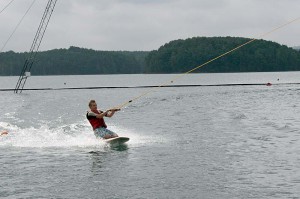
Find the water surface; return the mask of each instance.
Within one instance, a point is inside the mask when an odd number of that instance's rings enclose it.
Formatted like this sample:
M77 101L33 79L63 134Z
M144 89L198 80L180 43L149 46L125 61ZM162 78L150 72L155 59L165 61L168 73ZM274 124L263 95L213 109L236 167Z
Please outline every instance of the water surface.
M283 73L198 74L188 75L175 84L226 84L263 83L272 82L273 86L258 85L242 86L191 87L161 88L132 103L112 118L106 119L109 128L122 136L127 136L131 138L127 145L117 149L113 149L95 139L90 126L85 116L89 99L97 100L99 108L106 109L125 102L147 91L149 88L127 89L68 90L25 91L17 95L12 92L0 92L0 128L10 131L9 135L0 137L0 198L209 198L300 198L300 100L300 72L295 72ZM99 86L129 86L156 85L173 78L175 75L106 75L102 76L63 76L29 77L26 88L48 88ZM0 88L14 88L18 77L0 77Z

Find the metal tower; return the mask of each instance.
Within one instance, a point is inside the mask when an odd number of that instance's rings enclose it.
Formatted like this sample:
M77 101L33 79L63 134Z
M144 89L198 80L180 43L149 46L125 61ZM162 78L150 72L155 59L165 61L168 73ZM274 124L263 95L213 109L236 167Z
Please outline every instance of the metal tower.
M53 11L56 4L57 0L49 0L48 2L42 18L39 26L34 39L30 50L29 55L25 61L24 65L19 77L18 81L14 90L14 93L21 93L23 89L27 79L30 75L30 71L34 62L37 53L39 48L45 32Z

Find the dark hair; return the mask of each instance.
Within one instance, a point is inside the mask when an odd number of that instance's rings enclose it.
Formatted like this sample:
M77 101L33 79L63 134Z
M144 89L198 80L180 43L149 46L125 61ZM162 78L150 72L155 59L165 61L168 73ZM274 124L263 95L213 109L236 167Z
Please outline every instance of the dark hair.
M96 103L96 101L95 100L90 100L89 104L88 104L90 108L92 103Z

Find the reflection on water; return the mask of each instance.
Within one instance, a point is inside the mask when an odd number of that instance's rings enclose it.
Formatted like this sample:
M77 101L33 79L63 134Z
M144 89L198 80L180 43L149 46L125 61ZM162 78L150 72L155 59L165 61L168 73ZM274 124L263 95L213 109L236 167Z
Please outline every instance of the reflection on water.
M111 150L120 151L124 151L128 150L128 145L126 144L120 144L116 146L113 145L111 146L110 147Z
M92 151L88 152L91 156L90 156L92 161L91 166L92 164L92 168L91 170L93 174L99 174L107 171L107 169L110 169L114 163L112 163L116 161L119 162L119 159L126 158L127 158L127 150L129 149L127 144L121 144L118 146L114 146L106 145L103 150Z
M115 145L110 145L108 144L103 148L107 150L103 151L91 151L88 153L96 155L101 155L107 153L111 150L118 151L125 151L129 149L128 145L124 143L123 144Z

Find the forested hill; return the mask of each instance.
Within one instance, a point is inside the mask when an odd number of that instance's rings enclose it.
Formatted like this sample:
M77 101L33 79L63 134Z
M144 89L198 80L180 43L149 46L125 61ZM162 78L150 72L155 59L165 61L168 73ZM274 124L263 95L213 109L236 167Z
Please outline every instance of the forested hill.
M75 47L71 47L68 49L56 49L42 52L38 52L37 56L31 71L32 75L62 75L97 74L120 74L143 73L180 73L185 72L250 40L246 38L224 37L195 37L189 39L172 41L151 52L141 51L130 52L128 51L98 51ZM194 72L245 72L278 71L300 71L300 51L273 42L262 40L258 40L235 51L199 69ZM0 53L0 75L19 75L28 53L18 53L11 51Z
M89 74L120 74L141 73L144 71L145 63L145 58L149 52L139 51L132 52L126 51L98 51L75 47L71 47L68 49L58 49L40 52L39 51L31 71L32 75L66 75ZM11 51L0 54L0 75L19 75L23 66L28 53L16 53Z
M146 59L146 73L180 73L185 72L210 60L250 40L246 38L226 37L195 37L189 39L172 41L161 47L157 50L150 52ZM199 69L194 72L254 72L277 71L300 71L300 52L294 49L273 42L262 40L258 40L243 47Z

